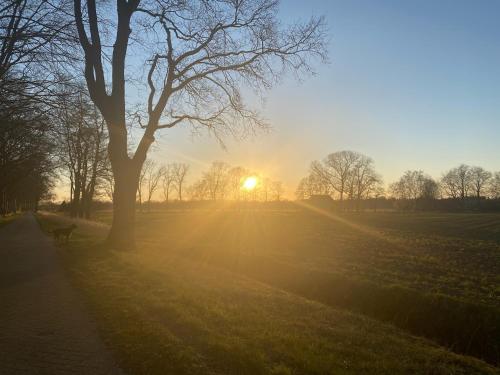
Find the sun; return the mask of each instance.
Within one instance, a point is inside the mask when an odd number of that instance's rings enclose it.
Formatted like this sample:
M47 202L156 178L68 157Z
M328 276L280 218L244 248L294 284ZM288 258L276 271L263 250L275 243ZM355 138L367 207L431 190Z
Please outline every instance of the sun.
M257 177L253 176L250 176L245 179L242 186L244 190L250 191L256 188L258 181Z

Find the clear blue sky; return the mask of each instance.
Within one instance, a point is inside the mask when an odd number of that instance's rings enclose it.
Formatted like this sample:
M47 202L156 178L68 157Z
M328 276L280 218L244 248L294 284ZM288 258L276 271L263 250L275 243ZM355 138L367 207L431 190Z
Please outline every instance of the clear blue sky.
M214 139L203 137L193 139L184 128L163 132L153 157L163 161L176 160L194 163L192 180L208 160L219 159L235 165L249 166L285 181L291 196L299 178L307 173L309 163L334 151L346 149L358 151L373 157L386 183L392 182L407 169L421 169L438 178L443 171L461 163L480 165L490 170L500 170L500 0L459 1L445 0L434 1L384 0L282 0L282 15L285 21L312 15L326 14L331 36L330 65L319 67L317 76L300 84L290 78L270 92L263 111L274 127L271 132L240 143L229 141L227 151L221 150Z

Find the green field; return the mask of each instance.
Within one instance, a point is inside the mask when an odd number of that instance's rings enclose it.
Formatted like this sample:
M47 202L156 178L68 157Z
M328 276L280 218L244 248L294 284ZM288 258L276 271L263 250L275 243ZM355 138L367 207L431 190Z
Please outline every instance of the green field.
M139 214L137 222L138 251L129 253L107 251L101 245L106 226L81 222L72 243L61 251L76 284L82 289L97 317L104 334L123 366L135 374L281 374L392 373L441 374L498 373L498 369L472 357L481 358L491 364L498 364L500 328L500 214L419 214L373 213L336 215L303 211L227 210L172 210ZM41 224L47 229L65 219L55 215L40 215ZM109 223L110 212L100 212L97 219Z

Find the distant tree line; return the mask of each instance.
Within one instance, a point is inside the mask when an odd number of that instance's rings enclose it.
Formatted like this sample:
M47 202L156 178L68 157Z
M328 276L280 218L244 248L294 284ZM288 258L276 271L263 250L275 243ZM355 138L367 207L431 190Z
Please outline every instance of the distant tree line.
M489 210L493 209L500 210L500 172L492 173L481 167L462 164L443 173L440 179L436 180L421 171L408 171L396 182L390 185L390 197L395 198L397 208L406 210L431 209L457 210L464 209Z
M155 195L158 201L168 203L173 200L180 202L186 199L193 201L256 201L263 202L283 200L284 190L283 183L253 172L246 168L238 166L234 167L222 161L215 161L211 163L207 170L203 171L201 177L187 186L187 179L190 168L188 164L175 162L167 164L159 164L153 160L147 159L140 176L137 198L137 203L141 211L144 204L149 208ZM251 189L245 189L244 183L247 178L255 178L256 185Z
M193 183L189 188L189 195L192 200L229 201L258 201L262 202L275 201L283 200L284 188L281 181L273 180L268 177L253 172L243 167L239 166L234 167L224 162L218 161L214 161L207 170L203 173L201 178ZM251 189L245 189L243 185L247 178L255 178L256 186Z
M335 200L334 206L341 210L350 209L358 210L365 208L386 208L406 210L418 210L441 209L447 210L470 209L500 209L500 172L492 173L481 167L462 164L444 173L438 181L420 170L408 170L397 181L390 184L387 191L384 189L380 175L375 171L373 159L353 151L341 151L330 154L321 161L313 161L310 166L308 175L301 179L296 190L296 199L301 200L307 200L319 196L327 196Z

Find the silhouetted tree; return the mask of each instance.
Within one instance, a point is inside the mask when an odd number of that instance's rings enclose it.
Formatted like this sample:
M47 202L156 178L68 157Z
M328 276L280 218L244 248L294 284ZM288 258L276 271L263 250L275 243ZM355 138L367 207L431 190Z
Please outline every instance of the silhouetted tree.
M71 25L73 21L68 15L71 1L65 0L3 0L0 6L0 95L4 96L12 94L19 95L21 100L36 100L40 102L45 102L52 98L55 85L59 80L55 70L58 62L71 57L71 44L75 39L73 35ZM20 83L24 88L21 92L18 87Z
M296 190L295 194L297 199L307 199L314 195L333 195L333 190L329 184L322 178L315 173L313 167L312 169L309 175L301 179Z
M230 167L227 163L219 161L214 161L211 165L209 169L203 174L204 185L208 194L210 200L216 201L217 200L222 200L226 197L227 189L226 191L229 181L228 174Z
M315 161L311 163L309 176L301 181L295 195L310 196L314 194L325 194L332 195L336 192L340 201L340 209L345 208L343 202L347 198L356 202L357 209L359 209L359 202L368 196L371 191L381 182L380 176L375 172L373 160L365 155L352 151L341 151L330 154L321 161Z
M164 200L168 204L169 200L170 193L174 187L175 180L174 169L173 165L171 164L167 164L169 165L163 167L164 172L162 178L162 188L164 199Z
M471 167L470 172L471 183L475 193L477 199L480 199L485 190L488 185L488 183L492 177L492 173L485 170L481 167L475 166L477 167Z
M375 172L373 159L360 154L355 154L356 160L352 166L351 171L348 177L349 198L356 201L356 210L360 210L360 204L361 200L367 198L373 190L375 190L381 183L381 177Z
M283 184L281 181L273 181L271 184L271 190L274 202L275 201L281 201L282 197L284 193L284 189Z
M139 209L142 213L142 207L143 199L148 191L148 179L152 173L153 174L156 167L156 163L151 159L147 159L144 163L143 167L140 174L139 179L137 191L137 195L139 202Z
M394 198L401 200L403 204L407 204L406 208L417 209L419 201L430 201L438 198L439 190L439 185L431 177L424 174L423 171L406 171L402 177L396 182L390 185L390 190Z
M272 186L272 182L270 178L268 177L262 177L257 181L259 181L258 186L258 192L260 193L262 201L267 202L271 193Z
M471 169L468 165L462 164L460 166L456 167L445 173L441 179L441 185L444 191L448 197L453 198L461 198L462 200L466 198L471 190L472 186L472 176Z
M185 180L189 170L189 165L188 165L184 163L175 163L172 165L172 169L174 178L175 187L177 191L178 195L178 200L182 202L182 196Z
M10 212L15 212L21 209L37 209L39 200L48 195L51 187L54 175L54 161L51 156L54 145L53 139L50 135L50 119L36 101L28 100L23 100L21 105L13 106L18 95L12 94L0 97L0 214L4 215Z
M106 149L107 135L104 122L97 109L90 100L81 86L75 91L73 85L69 90L66 86L61 92L54 104L55 108L53 122L55 126L54 133L58 140L58 148L57 153L61 171L68 176L70 183L70 212L71 216L90 218L93 200L98 193L99 186L104 183L109 174L109 169Z
M165 170L163 166L157 166L154 164L147 170L146 177L146 181L147 203L147 207L149 211L151 207L151 202L153 195L159 187L159 183L162 177L165 173Z
M245 177L249 176L249 171L242 167L232 167L228 172L228 186L227 186L229 190L228 194L232 199L236 201L240 201L242 196L241 191L242 184L245 178Z
M323 181L330 186L334 190L338 192L341 205L348 188L349 181L352 175L352 172L361 155L352 151L341 151L330 154L321 162L313 162L310 169Z
M500 199L500 172L495 172L490 180L489 187L488 185L489 194L492 198L496 199Z
M85 55L85 75L91 98L99 108L107 124L109 135L109 155L113 169L115 184L113 205L114 215L107 241L120 248L134 247L134 203L142 167L157 130L173 127L182 122L209 129L218 137L226 133L235 134L236 129L248 129L265 126L258 114L244 106L239 89L240 82L257 89L270 87L287 69L299 75L310 70L311 58L318 57L325 61L326 50L323 18L312 18L308 23L297 23L284 29L278 20L278 1L271 0L228 1L224 0L204 1L187 0L183 1L116 0L116 13L112 13L105 3L98 9L96 0L87 0L85 10L80 0L74 0L74 14L80 43ZM134 61L142 66L149 65L149 70L145 78L149 92L145 109L137 112L135 118L144 131L134 154L130 157L127 137L126 68L134 62L125 60L131 39L135 39L141 51L147 51L148 55L136 54ZM106 66L108 52L111 67ZM114 15L116 22L110 21Z

